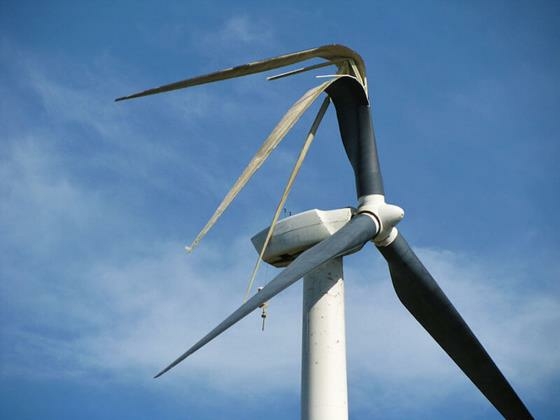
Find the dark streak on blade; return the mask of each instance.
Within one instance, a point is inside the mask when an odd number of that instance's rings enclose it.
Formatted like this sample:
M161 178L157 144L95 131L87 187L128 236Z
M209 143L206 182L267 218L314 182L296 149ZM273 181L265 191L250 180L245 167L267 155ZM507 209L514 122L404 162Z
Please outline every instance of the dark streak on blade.
M343 76L330 85L327 91L333 102L336 109L340 132L346 153L354 170L357 194L358 198L373 194L384 194L383 182L378 158L375 137L367 93L362 85L354 77Z

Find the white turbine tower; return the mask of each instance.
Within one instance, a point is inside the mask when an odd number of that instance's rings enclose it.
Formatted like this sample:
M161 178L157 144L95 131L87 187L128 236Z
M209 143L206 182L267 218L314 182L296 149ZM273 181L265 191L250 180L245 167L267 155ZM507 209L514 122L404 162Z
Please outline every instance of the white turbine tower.
M301 116L324 91L327 95L310 131L288 183L270 227L253 238L260 258L276 266L287 266L284 270L199 341L158 374L156 378L165 373L237 322L298 280L304 278L302 359L302 418L306 420L339 420L348 418L347 398L344 311L344 289L342 277L342 256L359 250L368 242L372 241L388 263L394 288L401 302L500 413L507 419L532 419L530 413L473 333L395 226L405 215L401 208L386 203L371 119L364 62L357 53L342 45L329 45L252 63L166 85L117 99L117 101L140 97L270 70L310 59L323 59L321 63L286 72L272 78L282 77L330 65L337 65L337 73L321 84L305 93L290 109L268 137L205 226L188 249L193 249ZM357 209L341 209L324 212L313 210L277 221L284 202L319 124L330 102L334 104L344 147L354 171L358 201Z

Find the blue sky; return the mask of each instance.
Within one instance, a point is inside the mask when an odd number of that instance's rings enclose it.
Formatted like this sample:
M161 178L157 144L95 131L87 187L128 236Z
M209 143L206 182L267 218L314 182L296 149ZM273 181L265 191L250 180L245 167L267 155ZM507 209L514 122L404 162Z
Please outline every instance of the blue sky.
M537 418L556 418L560 409L560 287L559 204L560 8L556 2L349 2L192 2L0 2L0 418L270 419L299 417L301 282L272 300L265 333L261 333L259 313L251 315L158 381L150 378L240 304L256 255L248 239L267 224L315 112L309 111L194 253L186 256L182 247L192 240L260 144L290 105L318 81L309 73L268 83L263 74L119 104L112 99L135 91L230 66L329 43L342 43L358 51L366 60L375 127L388 200L405 208L406 216L400 228ZM401 306L391 287L386 265L372 246L345 259L350 414L352 419L373 418L499 418L498 414ZM330 109L286 206L291 212L355 205L353 177ZM263 266L256 283L265 284L277 270Z

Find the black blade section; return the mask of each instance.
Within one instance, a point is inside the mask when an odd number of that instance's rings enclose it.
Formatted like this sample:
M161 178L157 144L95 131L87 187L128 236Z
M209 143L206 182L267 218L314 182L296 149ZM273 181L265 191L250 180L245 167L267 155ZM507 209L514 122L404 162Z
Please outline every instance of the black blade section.
M502 415L508 419L532 419L531 414L465 322L433 278L420 261L400 233L388 247L377 247L388 262L394 288L401 302L463 371Z
M327 91L335 106L342 140L348 157L354 170L358 198L366 195L377 194L384 195L383 183L378 158L370 108L366 92L363 86L355 78L345 75L330 85Z
M311 271L334 258L345 254L349 251L361 247L377 234L377 226L373 219L365 215L358 215L330 237L299 255L291 264L272 280L259 292L241 306L209 333L154 377L157 378L165 373L250 313Z

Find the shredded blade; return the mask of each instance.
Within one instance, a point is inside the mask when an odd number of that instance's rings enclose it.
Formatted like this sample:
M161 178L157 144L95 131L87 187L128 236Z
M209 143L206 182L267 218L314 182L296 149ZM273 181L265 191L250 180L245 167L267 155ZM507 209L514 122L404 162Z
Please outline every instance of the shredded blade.
M299 154L297 159L276 209L269 228L262 248L259 253L257 260L253 269L243 302L247 300L249 296L261 262L274 231L276 223L278 219L286 201L305 158L314 139L319 126L327 110L331 100L326 96L315 118L309 131L303 146Z
M308 91L292 106L273 130L244 170L218 207L207 223L202 229L191 244L185 248L188 252L192 252L247 183L255 173L262 165L272 152L284 138L289 131L318 97L323 92L328 88L333 81L328 81Z

